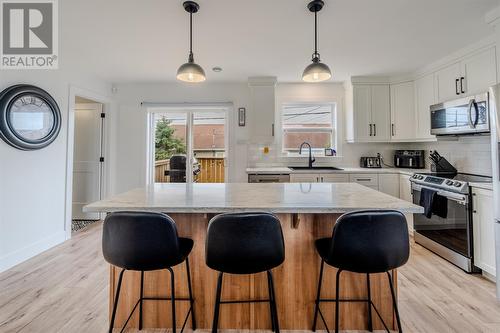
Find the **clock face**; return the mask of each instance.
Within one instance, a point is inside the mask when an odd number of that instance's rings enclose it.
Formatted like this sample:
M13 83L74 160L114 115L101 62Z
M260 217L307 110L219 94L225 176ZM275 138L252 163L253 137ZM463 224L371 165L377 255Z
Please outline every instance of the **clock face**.
M44 148L53 142L57 137L61 127L61 116L60 111L56 102L47 92L37 87L29 85L16 85L8 88L0 93L0 138L13 147L22 150L34 150Z
M37 96L28 94L18 97L13 102L9 113L10 125L14 133L23 139L29 141L40 141L49 135L54 126L55 118L51 108L44 100Z

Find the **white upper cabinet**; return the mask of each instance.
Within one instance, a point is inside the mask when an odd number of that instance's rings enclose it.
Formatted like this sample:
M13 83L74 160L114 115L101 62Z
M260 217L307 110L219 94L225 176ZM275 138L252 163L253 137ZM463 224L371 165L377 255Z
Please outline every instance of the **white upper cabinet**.
M497 80L496 47L490 47L464 58L460 61L452 64L436 72L435 76L437 88L437 98L438 102L442 102L456 98L463 95L471 95L479 93L486 92L490 86L496 84Z
M275 111L276 105L275 94L276 78L274 77L254 77L249 79L249 85L251 109L247 116L249 115L250 139L260 143L274 142L274 136Z
M461 70L460 63L458 62L450 65L436 72L435 75L437 89L438 99L441 103L442 102L450 100L457 98L460 94L460 84Z
M355 128L354 133L354 137L355 141L369 141L373 133L371 118L372 106L372 91L370 85L355 85L353 88L353 102L354 124Z
M377 141L386 142L390 140L390 89L388 83L387 85L372 85L372 110L371 115L373 127L372 140L370 141Z
M436 104L435 83L433 72L415 81L415 98L416 120L416 138L420 140L432 140L436 139L435 136L430 134L430 106Z
M496 48L492 47L483 51L466 58L462 62L461 93L469 95L473 94L482 93L488 90L488 88L497 83Z
M414 81L391 85L390 91L391 101L391 141L403 141L412 140L416 137L415 114L415 104L414 100L415 90Z
M354 84L352 91L352 106L348 106L347 119L346 126L352 126L352 129L348 128L347 132L352 133L348 138L349 141L364 142L388 142L390 139L390 93L388 84Z

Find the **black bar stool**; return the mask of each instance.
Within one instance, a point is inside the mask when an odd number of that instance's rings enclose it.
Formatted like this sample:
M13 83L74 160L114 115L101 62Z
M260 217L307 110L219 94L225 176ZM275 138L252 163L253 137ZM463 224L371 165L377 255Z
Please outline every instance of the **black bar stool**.
M206 263L210 268L219 271L216 295L212 332L216 333L218 328L219 310L221 304L247 303L254 302L269 302L272 330L279 333L279 326L274 287L272 269L282 264L285 258L284 242L280 222L275 215L264 213L233 213L215 216L210 222L208 227L206 245ZM238 274L254 274L262 272L267 272L269 299L259 300L221 300L223 273Z
M321 258L321 264L312 331L316 330L317 317L319 313L327 331L329 332L326 322L320 309L320 302L335 302L335 333L339 332L339 316L340 302L366 302L368 306L368 325L369 331L373 331L372 315L371 311L372 306L388 333L389 329L371 300L370 283L370 273L387 273L398 327L400 333L402 329L391 274L388 272L405 264L409 257L409 239L406 219L402 213L395 211L382 211L360 211L342 215L337 221L333 229L333 234L331 238L318 239L315 243L317 251ZM347 271L366 274L367 282L367 299L340 299L340 275L343 270ZM329 265L337 268L336 281L336 299L324 299L320 298L324 265L325 261Z
M190 301L190 308L183 323L182 332L191 313L192 329L196 330L196 325L188 256L192 249L194 244L191 239L178 237L177 229L174 220L167 215L159 213L139 212L117 212L108 214L104 222L102 244L103 254L106 261L115 266L122 268L119 277L109 330L109 333L113 331L114 324L123 276L126 270L141 271L140 297L129 316L120 332L124 330L138 305L139 305L139 330L142 330L143 318L142 309L144 300L170 300L172 313L173 333L176 332L175 301ZM144 272L163 269L169 270L171 277L171 297L145 297L143 292L144 282ZM173 267L185 261L186 262L187 278L189 293L189 298L175 297L175 288Z

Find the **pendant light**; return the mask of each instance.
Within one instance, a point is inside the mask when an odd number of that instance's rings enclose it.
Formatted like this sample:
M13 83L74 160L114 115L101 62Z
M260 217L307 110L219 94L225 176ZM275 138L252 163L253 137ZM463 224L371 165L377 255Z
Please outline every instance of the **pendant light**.
M188 62L180 66L177 72L177 80L193 83L202 82L206 80L205 72L204 72L203 68L194 62L194 58L192 50L192 15L199 11L199 6L196 2L192 1L185 1L183 4L184 9L190 14L190 50L188 58Z
M329 67L325 64L321 63L320 56L317 49L317 14L323 7L325 3L321 0L313 0L307 6L310 11L314 13L314 17L315 39L314 43L315 45L314 53L312 55L312 63L306 67L303 73L302 80L308 82L319 82L327 80L331 78L331 72Z

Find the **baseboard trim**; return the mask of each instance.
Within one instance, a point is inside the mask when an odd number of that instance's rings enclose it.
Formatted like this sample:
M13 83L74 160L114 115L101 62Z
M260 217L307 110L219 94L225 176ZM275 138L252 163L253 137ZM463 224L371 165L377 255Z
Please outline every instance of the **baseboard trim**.
M9 269L39 254L65 241L65 231L61 231L29 245L21 249L11 252L0 258L0 273Z

